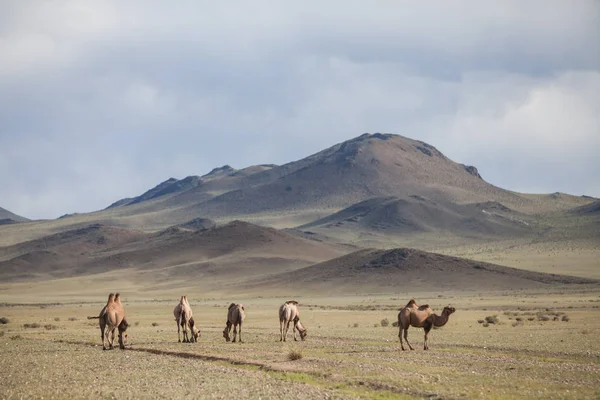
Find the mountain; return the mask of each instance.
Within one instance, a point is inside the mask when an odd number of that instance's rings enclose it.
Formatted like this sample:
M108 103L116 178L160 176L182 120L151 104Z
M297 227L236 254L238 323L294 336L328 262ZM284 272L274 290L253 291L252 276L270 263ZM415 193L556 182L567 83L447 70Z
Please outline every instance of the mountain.
M194 231L184 228L174 227L155 233L146 233L95 224L87 227L57 234L12 246L0 248L0 277L7 281L68 277L101 273L114 270L135 270L146 276L149 274L158 278L197 281L208 277L212 284L232 278L247 277L251 278L286 271L329 259L347 253L347 249L296 237L272 228L267 228L240 221L234 221L225 225ZM189 226L198 226L196 220Z
M443 231L465 237L511 237L520 236L531 232L531 224L526 221L527 217L513 211L497 202L489 202L459 205L452 203L438 203L420 196L413 195L406 199L401 199L397 197L377 197L356 204L328 216L298 227L297 229L304 230L308 229L326 234L330 231L340 230L365 231L373 231L389 234L403 235L421 232L436 232Z
M404 248L388 250L364 249L327 261L266 279L249 282L247 288L261 287L265 290L277 289L281 290L301 288L304 293L350 294L354 293L385 292L451 291L455 290L476 292L484 290L506 290L540 288L556 285L575 284L600 285L599 280L560 275L533 272L455 257Z
M29 219L22 217L11 212L1 207L0 208L0 225L10 224L29 221Z

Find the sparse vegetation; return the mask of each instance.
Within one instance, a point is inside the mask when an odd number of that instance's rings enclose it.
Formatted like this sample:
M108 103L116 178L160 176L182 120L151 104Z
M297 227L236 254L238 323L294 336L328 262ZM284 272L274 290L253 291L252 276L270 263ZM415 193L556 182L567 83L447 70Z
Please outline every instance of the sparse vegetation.
M303 358L303 356L301 352L297 350L291 350L288 354L287 356L288 360L292 361L299 360Z
M398 327L399 325L398 321L394 321L393 323L392 321L392 326L394 327Z
M59 322L60 321L60 317L55 317L54 320L55 322Z
M0 320L0 324L7 324L9 323L9 319L5 317L1 317Z
M359 323L354 323L353 326L354 328L358 328L359 327Z
M44 327L46 330L53 330L58 329L58 326L52 324L48 324L44 325Z
M26 323L22 326L25 328L39 328L41 325L38 323Z
M71 321L77 321L77 318L73 317L69 317L68 320Z
M562 317L562 321L567 322L571 321L570 320L570 317L569 319L568 315L563 315Z
M385 318L381 320L380 324L382 327L386 327L389 326L389 320L386 318Z
M16 335L14 335L9 338L12 340L21 340L22 338L22 336L18 334Z
M499 320L497 316L498 315L490 315L492 316L487 316L485 317L485 321L489 324L496 324L500 321Z
M152 326L155 327L160 325L156 322L152 322Z

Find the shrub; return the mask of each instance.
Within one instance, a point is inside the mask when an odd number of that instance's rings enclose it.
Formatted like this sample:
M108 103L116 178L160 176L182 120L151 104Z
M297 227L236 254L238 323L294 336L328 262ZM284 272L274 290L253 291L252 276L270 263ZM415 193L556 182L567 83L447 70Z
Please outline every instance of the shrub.
M38 323L33 323L31 324L27 323L22 326L25 328L39 328L41 325Z
M493 316L487 316L485 317L485 321L489 324L495 324L499 322L497 316L495 315L491 315Z
M359 327L359 324L358 323L354 323L353 326L355 328Z
M77 318L73 317L69 317L68 320L71 321L77 321Z
M485 324L484 322L482 326L484 327L488 327L489 325L488 321L487 323L486 321Z
M521 322L522 320L522 318L521 317L517 317L516 319L515 317L516 321Z
M54 321L59 322L60 320L60 318L59 317L55 317L54 320Z
M303 356L301 352L296 350L293 350L288 353L288 360L292 361L297 360L299 360L303 358Z
M563 315L562 317L562 321L567 322L569 322L570 318L569 319L568 315Z
M386 327L389 326L389 320L386 318L385 318L381 320L380 324L382 327Z
M379 327L379 324L375 323L374 325L374 329L375 328Z
M139 321L136 321L134 324L134 326L138 326L139 325Z
M399 326L398 321L394 321L392 324L393 327L398 327Z
M528 321L533 321L536 319L533 317L528 317L528 319L527 317Z
M154 327L155 327L159 325L157 322L153 322L152 325Z
M522 326L523 324L523 322L519 321L517 321L513 323L512 324L513 327Z
M7 324L9 321L9 319L5 317L1 317L0 320L0 324Z
M22 339L22 336L18 334L17 335L11 336L10 339L13 340L18 340Z
M44 325L44 327L46 330L53 330L59 328L55 325L51 324L48 324Z
M479 319L479 320L476 321L481 324L485 322L483 319Z

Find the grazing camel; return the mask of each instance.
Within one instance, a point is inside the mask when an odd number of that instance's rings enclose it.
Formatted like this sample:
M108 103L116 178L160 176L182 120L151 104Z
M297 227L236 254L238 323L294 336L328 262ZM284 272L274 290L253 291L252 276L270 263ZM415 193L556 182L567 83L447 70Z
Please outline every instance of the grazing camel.
M242 343L242 324L245 318L245 310L242 304L231 303L229 306L227 320L225 329L223 331L223 336L228 343L231 339L229 334L233 325L233 338L232 342L235 343L237 334L237 326L239 326L239 342Z
M455 308L449 306L444 308L441 316L434 314L432 309L427 305L418 306L413 298L405 307L401 309L398 315L399 336L403 352L404 350L402 335L402 331L404 331L404 339L411 350L414 350L408 341L407 336L409 326L424 328L424 350L428 350L428 334L433 327L440 327L445 325L449 319L449 315L455 312Z
M299 310L297 301L291 300L292 301L287 301L281 306L279 310L280 328L280 341L286 341L287 334L289 329L289 326L292 321L294 322L293 333L294 340L297 341L296 336L296 329L299 333L302 341L304 341L307 334L307 329L303 327L299 320Z
M114 294L110 292L107 303L100 313L98 317L88 317L88 319L93 319L98 318L101 332L101 337L103 344L103 350L112 349L116 330L118 331L119 347L124 350L125 346L126 331L128 327L123 306L122 306L119 293Z
M193 318L193 314L186 295L181 297L180 302L175 308L173 312L174 316L176 320L178 332L178 341L181 342L180 329L184 330L183 331L183 342L187 343L192 342L197 342L200 333L199 329L195 326L195 322ZM188 326L191 332L191 337L188 337Z

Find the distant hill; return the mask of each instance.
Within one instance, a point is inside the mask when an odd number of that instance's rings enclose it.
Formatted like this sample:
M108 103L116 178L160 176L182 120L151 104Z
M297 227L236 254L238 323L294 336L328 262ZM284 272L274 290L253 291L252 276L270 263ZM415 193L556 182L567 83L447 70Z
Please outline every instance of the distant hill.
M576 277L533 272L465 259L411 249L399 248L390 250L364 249L321 263L259 281L249 282L248 288L261 287L267 290L273 288L303 288L298 292L309 293L327 293L338 294L343 293L396 292L437 291L479 291L539 288L554 284L590 284L599 285L600 281Z
M344 254L347 250L318 242L299 238L271 228L266 228L240 221L235 221L224 225L201 230L171 229L155 233L146 233L99 225L93 225L0 249L0 277L5 280L43 279L92 274L114 270L131 268L141 271L154 271L157 277L180 279L191 281L201 280L209 276L212 284L230 277L256 277L297 268Z
M376 231L391 234L409 234L417 232L429 232L444 231L467 237L492 237L517 236L531 232L530 224L525 221L526 217L513 211L497 202L489 202L459 205L447 202L440 204L420 196L409 196L406 200L391 196L373 198L356 204L328 216L298 227L301 231L308 229L313 230L321 228L320 232L343 229L356 231L361 230Z
M0 225L17 223L20 222L25 222L30 220L28 219L20 216L0 207Z

